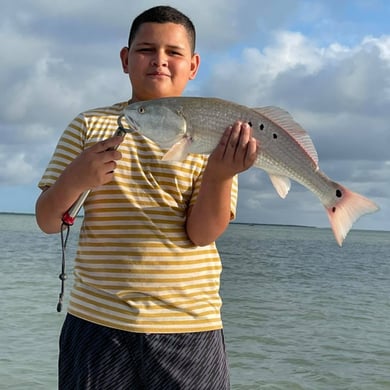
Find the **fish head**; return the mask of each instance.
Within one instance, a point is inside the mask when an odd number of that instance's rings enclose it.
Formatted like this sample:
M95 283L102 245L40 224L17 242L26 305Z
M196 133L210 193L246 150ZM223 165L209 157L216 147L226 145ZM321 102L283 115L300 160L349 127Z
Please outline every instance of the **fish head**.
M142 101L129 104L124 110L124 115L130 128L156 143L162 148L169 148L184 136L186 132L186 121L180 113L180 110L171 107L165 104L163 99L155 99L157 100Z

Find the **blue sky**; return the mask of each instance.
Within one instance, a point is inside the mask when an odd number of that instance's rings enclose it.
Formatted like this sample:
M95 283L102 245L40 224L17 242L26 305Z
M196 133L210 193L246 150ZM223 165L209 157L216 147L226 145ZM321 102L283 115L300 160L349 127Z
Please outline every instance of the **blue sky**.
M277 0L271 1L237 0L207 0L207 7L193 0L164 2L180 9L190 16L197 28L198 36L197 49L202 59L201 69L196 80L189 84L186 95L213 96L252 106L277 105L287 110L309 132L318 151L321 169L331 178L372 199L382 208L378 213L362 217L354 228L390 230L390 23L390 2L375 0L342 0L314 1ZM161 3L145 0L141 2L125 1L59 0L11 1L5 0L0 17L0 43L2 50L0 61L0 128L2 139L0 146L0 212L34 212L35 200L39 193L36 185L64 128L80 111L128 99L131 92L127 77L120 71L119 50L126 44L129 27L133 18L147 8ZM238 221L244 222L306 225L324 227L330 226L325 213L317 198L304 188L294 184L287 198L283 200L277 196L265 173L255 168L240 176Z

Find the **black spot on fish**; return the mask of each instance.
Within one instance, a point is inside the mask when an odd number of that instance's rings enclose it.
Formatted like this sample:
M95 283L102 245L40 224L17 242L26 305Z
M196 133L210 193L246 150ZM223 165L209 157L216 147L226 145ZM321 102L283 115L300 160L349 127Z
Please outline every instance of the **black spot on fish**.
M333 213L337 212L336 211L336 207L333 207L332 210Z
M251 121L249 121L247 122L250 127L252 127L253 126Z
M273 133L273 139L277 139L278 137L279 136L275 133Z
M259 127L261 131L262 130L264 129L264 125L262 124L261 123Z
M336 197L341 198L342 196L343 195L341 190L339 189L337 189L336 192Z

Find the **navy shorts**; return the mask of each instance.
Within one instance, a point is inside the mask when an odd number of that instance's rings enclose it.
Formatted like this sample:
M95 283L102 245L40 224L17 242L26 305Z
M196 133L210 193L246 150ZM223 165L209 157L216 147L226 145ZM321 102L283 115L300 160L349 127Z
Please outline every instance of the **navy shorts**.
M222 330L193 333L165 334L148 334L128 332L97 325L67 314L62 330L60 340L59 369L59 390L88 390L95 389L104 390L108 389L121 390L127 389L138 390L226 390L230 389L228 367Z

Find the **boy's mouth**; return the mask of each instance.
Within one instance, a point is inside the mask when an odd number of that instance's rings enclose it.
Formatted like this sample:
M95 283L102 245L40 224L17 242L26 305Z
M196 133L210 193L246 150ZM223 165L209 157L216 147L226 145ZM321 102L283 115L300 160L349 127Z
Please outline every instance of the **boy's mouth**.
M147 74L148 76L157 77L170 77L169 75L163 72L151 72Z

